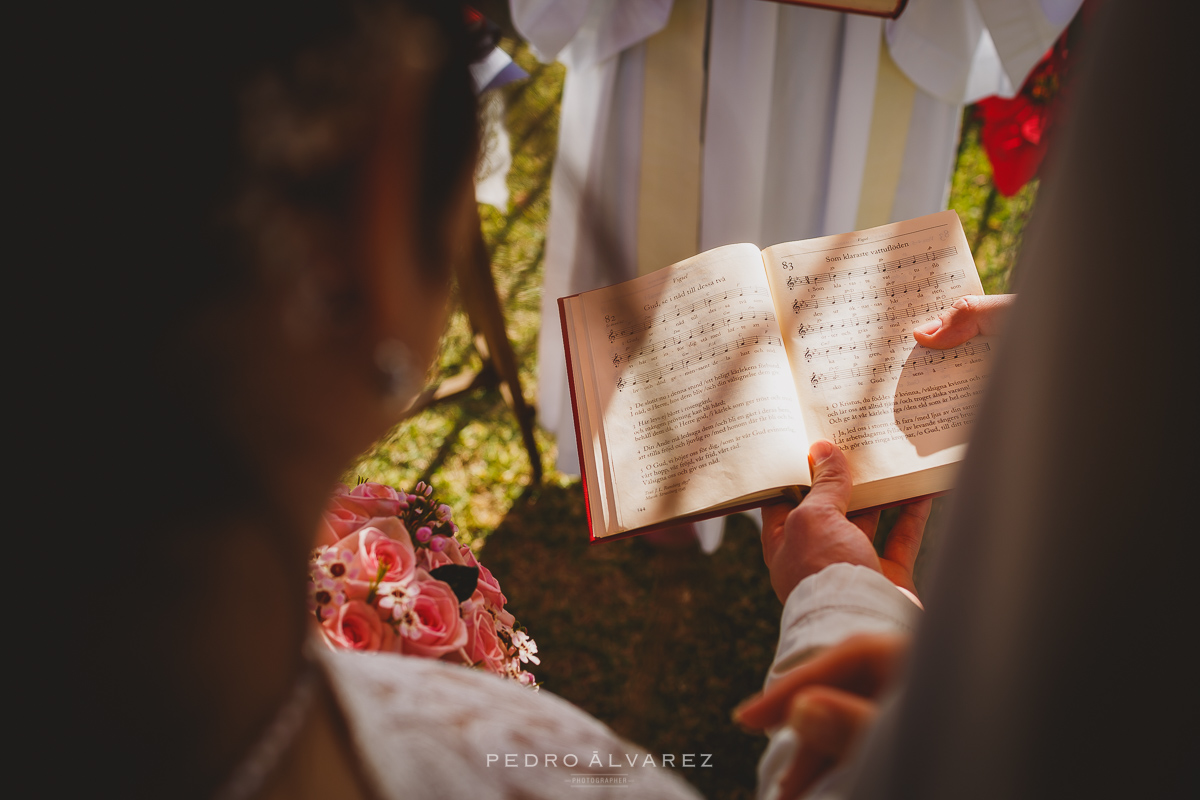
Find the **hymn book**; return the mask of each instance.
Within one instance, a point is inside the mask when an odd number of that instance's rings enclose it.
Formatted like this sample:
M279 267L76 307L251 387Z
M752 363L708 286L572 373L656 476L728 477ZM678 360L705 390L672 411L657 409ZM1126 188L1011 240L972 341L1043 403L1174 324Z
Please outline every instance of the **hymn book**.
M719 247L631 281L558 299L592 541L624 536L755 507L780 497L798 498L812 482L807 457L810 441L827 438L846 452L854 484L850 510L882 506L950 489L991 367L994 341L980 336L947 351L917 346L912 329L938 316L961 296L984 293L957 214L948 211L862 231L775 245L762 250L748 243Z

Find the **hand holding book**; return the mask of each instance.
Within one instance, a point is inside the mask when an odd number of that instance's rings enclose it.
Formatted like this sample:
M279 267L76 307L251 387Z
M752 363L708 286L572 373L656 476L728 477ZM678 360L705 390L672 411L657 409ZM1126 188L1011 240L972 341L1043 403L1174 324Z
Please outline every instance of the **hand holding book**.
M878 570L898 586L916 595L913 570L931 507L930 497L904 506L900 516L889 533L882 558L877 555L873 544L880 517L879 508L846 517L852 482L844 454L830 442L820 440L812 444L809 457L813 475L812 489L801 504L775 503L763 507L763 554L777 595L782 603L800 581L832 563L852 563ZM918 326L912 333L920 345L937 349L952 349L979 335L998 335L1015 295L969 296L960 298L937 319Z
M889 533L883 556L877 555L873 543L880 516L878 509L846 517L852 486L849 466L845 456L833 443L818 439L810 448L809 459L813 475L812 488L800 504L775 503L763 507L762 547L774 590L782 603L800 581L834 563L849 563L867 567L880 572L898 586L915 595L913 569L931 507L931 497L904 506L900 516Z

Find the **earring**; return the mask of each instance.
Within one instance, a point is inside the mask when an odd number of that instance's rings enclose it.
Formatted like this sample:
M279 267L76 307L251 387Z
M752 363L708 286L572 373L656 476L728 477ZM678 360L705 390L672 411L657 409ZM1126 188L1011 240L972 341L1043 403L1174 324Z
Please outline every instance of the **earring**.
M407 408L421 388L422 376L417 370L410 350L403 342L394 338L389 338L382 341L376 346L374 356L375 363L381 374L384 394L391 403Z

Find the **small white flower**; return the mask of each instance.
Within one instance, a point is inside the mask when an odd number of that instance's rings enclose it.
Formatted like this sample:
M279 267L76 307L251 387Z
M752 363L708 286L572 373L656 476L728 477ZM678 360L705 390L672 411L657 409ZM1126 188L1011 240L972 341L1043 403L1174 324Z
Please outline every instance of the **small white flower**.
M333 578L341 580L357 578L358 569L353 566L354 554L348 550L329 547L322 552L317 560L318 569Z
M385 610L391 610L391 619L398 620L410 615L412 607L418 595L418 591L411 579L400 582L382 582L377 589L376 602L379 608Z
M516 656L505 663L503 676L517 681L523 685L531 688L535 691L539 691L539 687L533 674L522 669L520 660Z
M417 638L420 634L419 620L411 607L400 609L393 609L394 625L398 634L406 638ZM396 610L401 612L396 616Z
M310 612L314 612L319 620L323 620L328 612L342 605L347 601L341 582L328 577L323 577L309 583L309 592L308 605Z
M521 662L527 663L531 663L540 665L540 660L537 656L538 648L535 641L523 631L512 631L511 638L513 647L516 648L517 654Z

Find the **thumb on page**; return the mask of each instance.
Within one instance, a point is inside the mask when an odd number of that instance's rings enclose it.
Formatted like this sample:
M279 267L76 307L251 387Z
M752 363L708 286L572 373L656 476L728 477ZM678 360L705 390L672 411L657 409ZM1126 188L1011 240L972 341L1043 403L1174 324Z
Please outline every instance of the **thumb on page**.
M810 506L822 505L831 508L842 516L847 512L852 486L852 482L846 458L837 446L827 440L818 440L810 446L809 463L812 474L812 488L805 500Z
M937 349L947 349L955 347L978 335L996 335L1002 331L1004 319L1016 295L975 296L969 295L957 299L952 306L941 314L939 318L917 327L912 334L919 345Z

